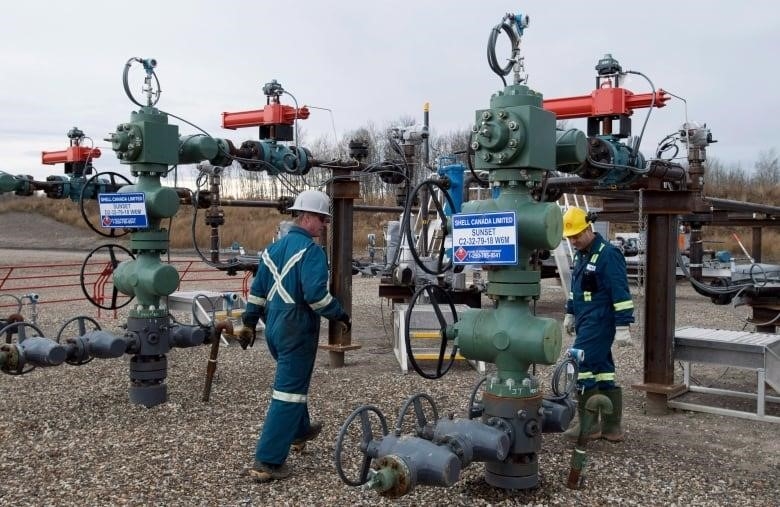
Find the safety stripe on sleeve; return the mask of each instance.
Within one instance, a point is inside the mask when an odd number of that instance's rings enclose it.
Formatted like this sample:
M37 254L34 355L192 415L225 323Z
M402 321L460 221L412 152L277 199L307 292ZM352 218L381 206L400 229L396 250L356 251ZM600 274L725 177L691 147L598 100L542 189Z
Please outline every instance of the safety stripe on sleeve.
M247 302L250 303L254 304L258 306L265 306L266 302L266 298L249 294L248 299L247 297Z
M310 304L310 307L314 310L315 310L326 307L329 303L330 304L333 299L332 295L329 293L327 293L326 296L319 301Z
M592 372L588 371L586 372L580 371L578 374L578 380L585 380L595 378L595 376Z
M611 381L615 381L616 376L614 372L610 373L600 373L595 375L595 378L597 382Z
M292 403L307 403L307 395L303 394L280 392L282 391L272 390L272 398L277 400Z
M627 301L623 301L615 303L613 305L615 311L619 311L624 310L631 309L635 308L632 300L625 300Z
M583 292L583 300L587 302L590 302L592 299L592 294L590 291L587 291Z

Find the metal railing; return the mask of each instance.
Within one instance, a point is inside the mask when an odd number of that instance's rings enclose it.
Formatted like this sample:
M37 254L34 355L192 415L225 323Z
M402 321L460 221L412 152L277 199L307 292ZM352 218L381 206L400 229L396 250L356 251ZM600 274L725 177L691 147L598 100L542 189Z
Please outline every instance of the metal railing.
M27 264L0 266L0 295L9 294L19 299L26 298L31 299L30 295L34 294L36 304L45 305L84 301L85 297L81 288L83 280L84 290L91 295L93 300L103 305L112 298L113 285L112 281L113 269L111 262L97 261L81 263ZM250 271L232 277L226 273L215 269L198 260L172 259L169 263L177 269L180 279L179 290L187 289L194 290L205 284L210 285L220 284L220 290L238 292L246 298L253 275ZM17 304L13 298L0 298L0 312L5 313L7 309L16 309ZM96 306L97 316L101 315L101 309ZM126 300L127 296L118 295ZM113 311L115 319L117 312Z

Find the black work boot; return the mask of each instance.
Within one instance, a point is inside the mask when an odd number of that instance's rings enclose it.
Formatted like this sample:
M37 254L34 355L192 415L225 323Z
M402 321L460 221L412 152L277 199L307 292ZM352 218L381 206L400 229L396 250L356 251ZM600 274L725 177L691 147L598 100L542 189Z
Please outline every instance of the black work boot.
M577 395L578 401L578 405L577 410L578 416L576 424L564 432L564 437L572 441L576 442L580 435L580 423L583 419L583 415L585 411L585 404L591 396L602 393L598 389L594 388ZM589 440L598 440L602 435L600 425L598 419L598 415L596 415L594 424L590 427L587 435L586 435Z
M624 432L621 426L622 416L622 388L618 387L611 390L601 392L611 400L613 409L611 414L602 414L603 424L603 431L600 437L612 442L619 442L624 440Z
M309 427L309 429L306 434L293 440L291 446L291 450L298 452L302 452L305 447L307 441L313 440L319 435L321 431L323 426L321 422L312 422Z
M255 482L262 483L289 478L291 475L291 471L286 463L278 464L279 465L257 462L246 472L248 476L252 478Z

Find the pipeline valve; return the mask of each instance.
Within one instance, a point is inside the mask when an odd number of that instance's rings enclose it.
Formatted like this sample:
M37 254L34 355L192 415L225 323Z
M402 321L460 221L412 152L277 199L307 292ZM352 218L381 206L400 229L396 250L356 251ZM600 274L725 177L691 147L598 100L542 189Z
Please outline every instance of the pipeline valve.
M338 435L335 451L335 462L338 474L345 484L373 490L388 498L397 498L410 492L418 485L449 487L459 480L461 470L473 462L501 461L507 458L512 441L506 426L488 424L478 421L458 418L451 416L440 418L435 404L430 396L420 393L409 398L400 411L395 429L390 435L385 417L377 407L367 405L357 408L345 421ZM412 407L416 418L415 435L402 435L402 425L405 417ZM362 463L357 478L347 477L345 464ZM354 459L347 446L358 437L359 441L358 449L362 455ZM429 412L434 417L430 421L426 418L423 401L430 406ZM379 427L374 423L378 419Z
M46 338L41 330L34 324L23 322L15 322L0 330L0 335L7 333L18 333L16 342L3 344L0 348L0 371L10 375L20 375L28 373L37 367L45 367L58 366L64 362L73 365L85 364L96 358L114 358L122 356L126 352L127 344L123 338L100 330L99 324L91 317L79 316L66 321L61 327L55 339ZM75 336L65 337L73 332L69 329L77 325Z
M368 158L369 152L369 143L364 139L351 139L348 144L349 150L349 157L359 161L364 161Z
M390 129L389 133L392 138L403 141L404 143L411 144L419 144L429 137L429 130L427 126L413 125L412 126L402 127L395 127Z
M272 97L275 97L277 100L285 91L283 87L277 80L273 79L272 81L264 84L262 88L264 94L268 97L269 103Z
M687 122L683 124L679 133L681 141L689 146L689 148L704 148L710 144L717 142L713 137L709 129L707 128L706 123L700 124L697 122Z

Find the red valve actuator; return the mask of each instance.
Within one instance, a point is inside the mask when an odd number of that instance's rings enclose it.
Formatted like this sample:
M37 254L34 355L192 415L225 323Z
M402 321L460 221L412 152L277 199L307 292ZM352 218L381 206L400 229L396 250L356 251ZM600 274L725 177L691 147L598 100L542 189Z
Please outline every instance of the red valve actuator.
M279 104L269 104L261 110L256 110L232 113L228 112L222 112L222 128L233 129L256 126L277 125L292 125L296 119L308 119L310 112L306 106L300 108Z
M634 94L630 91L619 87L602 87L587 95L572 97L549 99L543 101L544 109L553 112L559 120L576 118L614 116L619 115L631 115L634 109L652 107L664 107L670 97L662 88L655 92L643 94Z
M42 164L52 165L60 163L79 162L85 162L91 159L95 159L101 157L101 152L99 148L92 148L80 146L71 146L65 150L46 152L47 151L42 152Z

